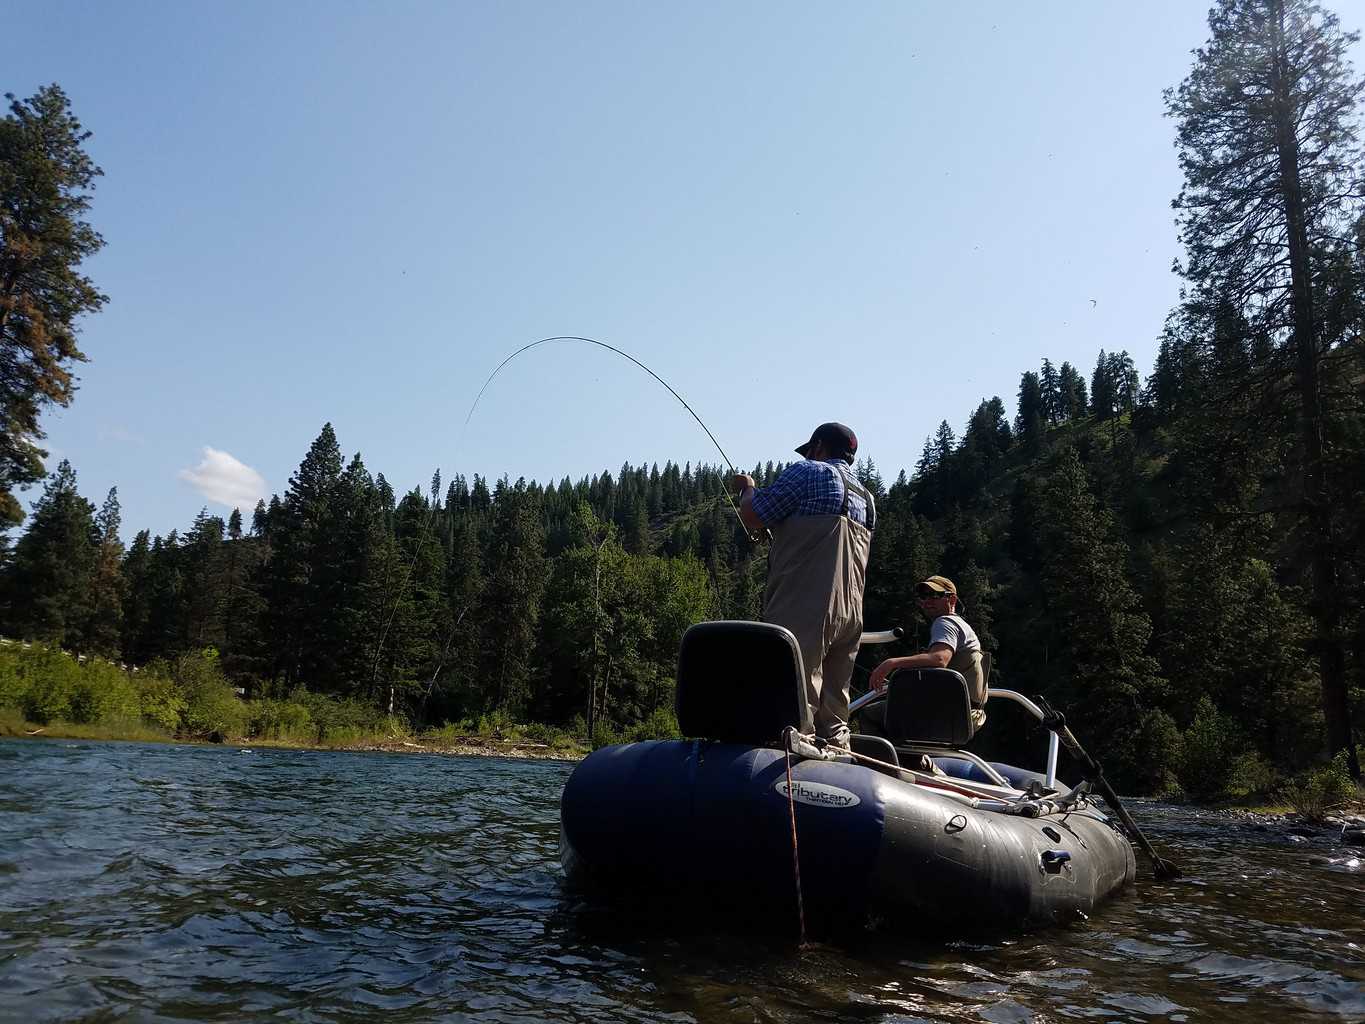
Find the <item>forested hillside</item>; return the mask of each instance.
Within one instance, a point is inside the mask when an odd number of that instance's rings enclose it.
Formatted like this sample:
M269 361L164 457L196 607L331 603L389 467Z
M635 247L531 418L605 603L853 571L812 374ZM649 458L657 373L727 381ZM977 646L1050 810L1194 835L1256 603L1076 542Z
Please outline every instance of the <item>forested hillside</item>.
M1355 40L1328 11L1300 0L1220 0L1188 78L1165 96L1185 185L1176 200L1184 293L1163 324L1132 324L1132 338L1097 338L1093 370L1024 353L1012 414L999 396L982 401L959 428L945 421L889 487L870 460L896 466L919 442L907 437L857 467L880 501L865 613L869 628L914 624L909 599L916 580L937 572L957 580L970 619L995 657L993 685L1046 695L1064 709L1124 786L1151 792L1259 787L1334 753L1358 777L1355 737L1365 670L1365 190L1356 106L1363 85L1345 56ZM65 462L51 475L23 533L2 549L0 632L138 665L212 647L226 673L251 695L338 694L423 725L499 711L515 719L579 727L597 737L631 726L671 729L674 655L683 629L702 618L759 616L765 565L724 496L725 473L714 466L642 465L556 483L436 477L401 496L324 426L282 495L226 520L204 512L180 534L137 533L125 551L116 492L95 509ZM4 487L33 478L36 404L20 402L7 415L6 438L24 438ZM82 277L77 296L45 314L53 321L97 308L101 299ZM4 351L33 349L32 324L5 314ZM1137 347L1156 334L1160 347L1147 373L1114 344ZM73 188L84 188L96 171L66 149ZM33 109L57 123L66 103L58 89ZM822 409L792 414L793 437L825 417ZM1022 727L999 715L1000 744L1022 743ZM39 115L16 103L6 139ZM81 358L64 333L61 352L41 365ZM50 403L71 400L61 379L46 385ZM98 236L80 234L74 257L97 248ZM4 489L0 524L20 514ZM754 470L761 485L783 468L770 462Z
M616 731L671 710L673 661L682 630L698 619L760 614L764 553L747 539L722 493L723 474L714 467L634 467L558 484L456 479L397 497L383 475L371 476L358 454L345 462L332 428L325 425L283 493L245 520L200 514L183 535L139 533L123 551L116 493L98 509L81 495L69 465L54 473L4 572L5 632L138 664L208 647L250 695L284 697L298 688L364 700L425 725L501 710L514 718L564 725L596 715ZM1291 771L1326 751L1298 502L1301 485L1283 355L1231 319L1211 335L1169 331L1145 388L1127 353L1101 353L1088 381L1068 363L1023 373L1012 423L1000 398L981 402L958 437L946 421L926 443L916 468L887 487L870 460L857 469L880 498L866 613L869 626L916 625L908 599L915 581L937 571L957 579L971 620L995 655L995 684L1050 695L1132 784L1152 789L1206 786L1201 777L1222 764L1246 772ZM1335 467L1352 693L1358 697L1362 630L1360 518L1356 510L1364 468L1358 451ZM1334 349L1328 381L1340 437L1360 437L1365 353L1358 333ZM762 483L782 468L772 463L754 468Z

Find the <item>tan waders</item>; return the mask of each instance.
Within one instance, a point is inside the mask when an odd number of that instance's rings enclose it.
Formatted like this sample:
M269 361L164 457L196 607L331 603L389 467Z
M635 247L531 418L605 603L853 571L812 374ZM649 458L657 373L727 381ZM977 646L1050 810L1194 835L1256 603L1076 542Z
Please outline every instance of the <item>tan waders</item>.
M873 498L851 472L839 469L845 485L845 496L841 513L812 516L793 515L773 526L763 620L789 628L799 643L806 674L806 691L817 735L847 747L849 732L847 723L851 677L863 626L863 596L871 537L870 529L847 516L849 490L864 498L870 523L875 526Z

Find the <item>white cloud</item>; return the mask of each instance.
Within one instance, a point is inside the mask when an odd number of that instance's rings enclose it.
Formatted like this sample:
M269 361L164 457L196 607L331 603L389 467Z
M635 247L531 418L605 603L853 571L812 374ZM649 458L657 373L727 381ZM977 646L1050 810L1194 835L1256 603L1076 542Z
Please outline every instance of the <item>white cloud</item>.
M192 485L201 495L216 503L249 511L267 494L265 480L257 471L241 462L229 453L206 446L202 449L203 457L199 465L191 469L182 469L178 476Z

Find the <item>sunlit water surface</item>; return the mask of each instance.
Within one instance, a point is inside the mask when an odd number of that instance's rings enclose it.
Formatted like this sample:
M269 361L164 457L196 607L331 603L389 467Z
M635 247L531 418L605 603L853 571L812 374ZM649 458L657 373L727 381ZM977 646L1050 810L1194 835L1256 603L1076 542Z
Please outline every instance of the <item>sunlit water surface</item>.
M1225 819L1145 804L1135 811L1188 875L1181 883L1155 884L1149 876L1086 923L985 944L870 936L851 947L796 950L788 940L726 934L724 922L647 921L591 904L563 890L557 860L557 803L572 765L413 755L351 754L51 741L0 741L0 1020L17 1020L566 1021L1264 1021L1365 1020L1365 926L1361 914L1362 869L1348 847L1232 825Z

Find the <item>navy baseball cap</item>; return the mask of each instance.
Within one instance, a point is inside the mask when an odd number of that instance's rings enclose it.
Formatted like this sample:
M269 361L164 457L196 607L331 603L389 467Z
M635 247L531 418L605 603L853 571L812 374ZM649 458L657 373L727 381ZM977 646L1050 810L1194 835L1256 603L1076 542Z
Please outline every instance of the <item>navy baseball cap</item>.
M849 464L854 464L858 443L855 433L847 426L837 422L828 422L820 425L813 432L809 441L794 450L805 458L817 443L823 443L828 451L835 457L841 457Z

